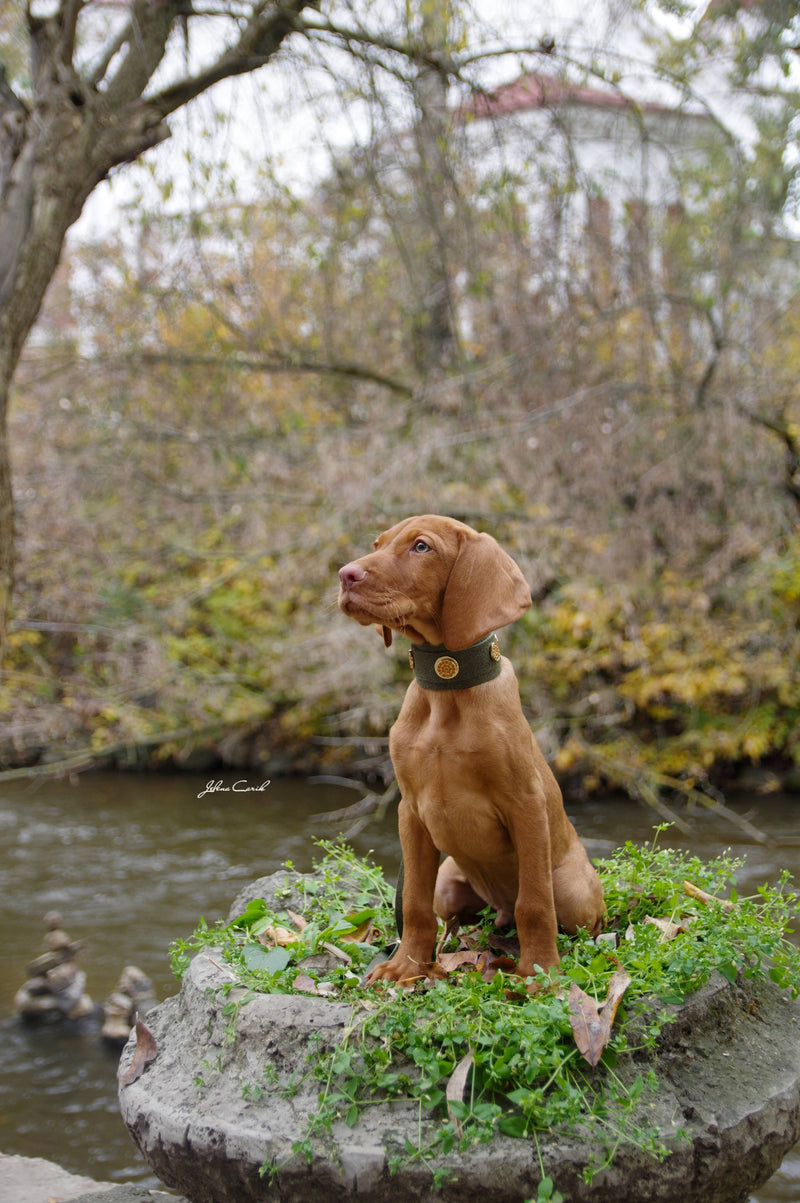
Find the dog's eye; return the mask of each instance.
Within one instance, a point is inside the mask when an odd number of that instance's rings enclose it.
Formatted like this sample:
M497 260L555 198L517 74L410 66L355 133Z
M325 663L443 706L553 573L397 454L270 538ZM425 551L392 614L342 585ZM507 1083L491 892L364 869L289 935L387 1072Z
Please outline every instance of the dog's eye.
M412 549L414 552L421 553L427 552L431 550L430 545L422 539L417 539L413 545Z

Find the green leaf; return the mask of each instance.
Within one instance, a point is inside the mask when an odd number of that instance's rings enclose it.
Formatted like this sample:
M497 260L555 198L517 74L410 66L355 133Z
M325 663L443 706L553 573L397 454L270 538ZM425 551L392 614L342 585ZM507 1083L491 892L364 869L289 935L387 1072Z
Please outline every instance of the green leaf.
M368 908L355 914L339 915L333 916L333 921L322 933L322 938L328 938L346 934L357 929L363 924L374 918L377 912L375 908Z
M527 1123L525 1117L521 1115L504 1115L498 1121L498 1127L501 1132L510 1137L517 1138L522 1138L526 1136L527 1132Z
M248 903L247 907L243 913L231 921L228 925L229 928L242 928L249 929L256 923L265 917L267 910L266 902L262 899L253 899Z
M292 962L292 953L286 948L278 946L268 949L256 944L247 944L243 950L243 958L248 968L252 970L258 970L273 973L281 972Z

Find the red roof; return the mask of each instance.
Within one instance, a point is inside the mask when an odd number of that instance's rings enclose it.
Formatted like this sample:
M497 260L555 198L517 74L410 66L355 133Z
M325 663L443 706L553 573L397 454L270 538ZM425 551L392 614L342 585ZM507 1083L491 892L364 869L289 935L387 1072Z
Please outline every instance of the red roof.
M476 93L464 107L464 111L479 119L522 112L528 110L573 105L599 108L624 109L665 114L676 112L672 107L654 102L637 102L618 90L610 88L606 90L572 83L564 79L532 72L490 91Z

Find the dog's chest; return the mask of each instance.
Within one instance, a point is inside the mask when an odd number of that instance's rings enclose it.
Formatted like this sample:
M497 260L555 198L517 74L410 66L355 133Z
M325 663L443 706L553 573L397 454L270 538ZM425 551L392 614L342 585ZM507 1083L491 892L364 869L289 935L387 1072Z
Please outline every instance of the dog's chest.
M464 787L494 792L494 787L503 788L510 778L525 773L530 757L531 732L518 711L510 722L508 715L498 710L468 706L458 694L437 695L431 702L429 693L411 687L390 735L390 754L399 781L404 778L417 787L423 785L437 787L443 794Z
M391 734L390 748L400 792L442 852L453 852L465 843L491 848L495 855L508 844L508 831L501 818L503 794L508 791L513 768L508 762L502 769L488 751L484 731L474 731L458 723L451 724L430 720L410 724L410 731L399 720Z
M395 771L399 776L411 777L418 782L434 782L445 787L451 782L465 776L472 777L480 773L481 760L485 758L486 744L485 733L446 715L429 713L410 716L403 711L390 732L390 751Z

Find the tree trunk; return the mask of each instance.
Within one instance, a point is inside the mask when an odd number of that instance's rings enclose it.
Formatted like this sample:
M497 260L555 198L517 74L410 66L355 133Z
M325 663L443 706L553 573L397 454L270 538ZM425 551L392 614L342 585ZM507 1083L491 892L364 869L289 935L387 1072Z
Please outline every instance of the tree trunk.
M109 108L108 96L90 87L65 60L65 27L57 20L30 20L35 103L28 111L4 85L0 95L0 363L0 648L6 632L14 581L15 545L14 503L8 437L8 411L11 382L23 348L59 261L67 231L79 215L87 198L116 163L131 160L164 138L168 131L156 114L128 109L124 123ZM160 29L162 55L168 32L168 27Z
M30 71L33 101L27 106L11 91L0 64L0 653L4 642L14 581L14 508L7 426L10 385L21 354L59 260L67 231L80 214L86 199L115 166L132 161L170 135L164 119L222 79L250 72L267 63L297 26L303 8L316 8L319 0L285 0L280 4L262 0L253 3L248 17L236 23L236 39L223 44L218 58L195 75L187 74L159 92L146 91L163 58L172 29L192 15L184 0L132 0L119 26L92 67L81 74L73 63L83 0L60 0L53 17L28 17L31 52Z
M421 40L432 59L421 67L416 83L416 99L418 115L414 131L419 165L418 202L423 229L427 231L431 243L422 266L421 311L415 315L414 341L417 364L423 375L438 374L452 363L458 352L457 324L452 289L446 225L447 194L452 173L447 151L450 139L447 80L444 72L435 65L438 58L444 59L448 49L449 20L447 0L426 1L422 7Z
M6 386L0 394L0 651L2 651L4 637L7 629L10 606L14 583L14 562L15 534L14 508L11 472L7 433L7 404L8 390Z

